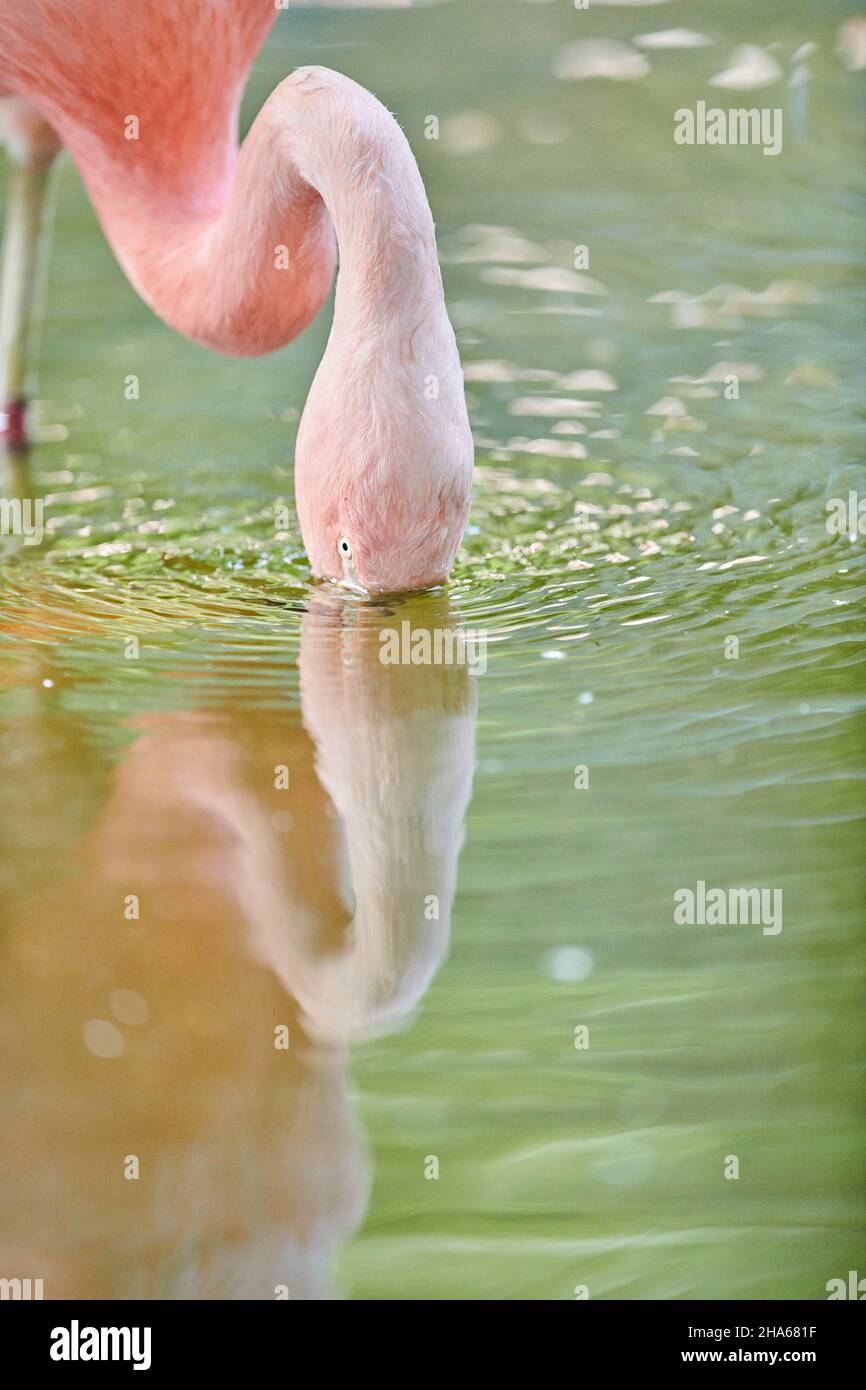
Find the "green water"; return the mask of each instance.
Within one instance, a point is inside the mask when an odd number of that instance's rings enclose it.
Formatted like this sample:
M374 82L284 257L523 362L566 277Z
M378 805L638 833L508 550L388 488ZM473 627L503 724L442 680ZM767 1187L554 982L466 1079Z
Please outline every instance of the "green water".
M378 606L314 594L297 527L275 537L274 502L291 501L293 432L327 335L328 313L297 344L258 362L220 359L170 334L140 305L111 258L71 164L60 172L30 487L47 505L43 545L0 540L0 814L3 824L1 1026L12 1059L4 1103L3 1275L46 1275L46 1293L270 1298L280 1282L296 1297L571 1299L582 1284L593 1298L824 1298L827 1280L863 1267L863 1099L864 539L827 534L827 501L866 491L862 466L862 74L849 73L832 51L847 2L603 5L464 0L412 10L297 9L282 17L252 76L244 120L292 65L339 67L374 90L398 116L418 156L437 221L447 296L465 364L478 463L472 522L447 595ZM401 621L463 624L488 636L484 674L381 667L377 633ZM622 40L674 26L701 32L710 45L646 53L650 71L634 81L554 79L556 53L582 37ZM672 112L700 101L785 109L784 149L677 147ZM675 925L673 894L697 884L782 890L783 927ZM739 43L774 44L781 80L752 94L707 85ZM340 954L353 891L372 935L387 921L384 969ZM791 54L811 41L808 109L791 106ZM358 1022L348 1055L326 1002ZM439 894L440 922L418 927L418 900ZM281 1023L302 1043L284 1059L270 1039ZM277 764L293 769L284 804L271 779ZM136 1185L121 1178L127 1154L142 1160ZM123 917L128 894L141 897L141 921ZM459 868L448 944L449 873ZM345 888L346 864L368 877Z

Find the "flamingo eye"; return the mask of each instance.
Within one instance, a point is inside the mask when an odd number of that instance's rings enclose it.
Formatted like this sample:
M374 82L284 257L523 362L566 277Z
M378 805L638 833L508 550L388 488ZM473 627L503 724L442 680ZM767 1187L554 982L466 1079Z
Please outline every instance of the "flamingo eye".
M352 554L352 548L349 541L344 537L340 537L338 544L341 555L345 558L351 558Z

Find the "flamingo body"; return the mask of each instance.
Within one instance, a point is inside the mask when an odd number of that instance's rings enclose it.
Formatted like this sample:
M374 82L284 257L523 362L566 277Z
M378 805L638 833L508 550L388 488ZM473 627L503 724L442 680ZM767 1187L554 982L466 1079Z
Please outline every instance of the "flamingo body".
M340 270L331 335L302 419L296 450L296 497L301 528L315 574L379 591L421 588L447 578L467 517L473 454L456 345L444 302L432 217L414 157L398 124L376 98L348 78L323 68L300 69L282 82L265 103L241 149L237 139L238 113L246 75L278 12L271 0L75 0L0 0L0 121L11 150L23 147L31 159L50 158L59 139L74 159L110 244L132 285L166 324L223 354L256 355L282 346L306 327L328 298L339 248Z

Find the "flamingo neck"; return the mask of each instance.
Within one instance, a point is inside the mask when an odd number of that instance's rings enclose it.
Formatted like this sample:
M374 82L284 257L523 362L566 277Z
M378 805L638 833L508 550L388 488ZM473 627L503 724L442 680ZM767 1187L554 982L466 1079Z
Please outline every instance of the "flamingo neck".
M167 198L161 185L149 190L145 179L104 178L106 170L81 168L107 235L131 283L161 318L185 335L226 354L253 355L283 346L307 326L328 297L335 264L334 232L341 262L330 347L343 341L380 352L384 343L403 353L421 326L447 324L432 218L416 162L398 125L374 97L339 73L303 68L281 83L263 107L234 162L225 158L218 180Z
M351 326L353 343L366 332L376 337L390 327L396 345L400 345L400 327L411 333L426 316L436 320L445 310L432 215L414 156L400 127L376 99L345 77L318 69L306 69L291 79L306 111L307 135L297 161L305 179L320 195L334 223L339 251L340 269L335 302L335 329Z

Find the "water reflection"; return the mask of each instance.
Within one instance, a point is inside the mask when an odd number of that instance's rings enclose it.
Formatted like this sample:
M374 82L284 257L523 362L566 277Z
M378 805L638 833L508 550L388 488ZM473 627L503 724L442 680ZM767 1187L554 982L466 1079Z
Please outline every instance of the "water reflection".
M380 630L410 615L414 628L455 622L443 599L417 600L390 611L316 594L303 618L300 663L301 707L229 700L213 708L174 709L136 719L134 739L109 778L96 820L70 858L79 867L73 880L9 916L2 992L10 1089L18 1098L17 1122L2 1126L2 1274L44 1278L46 1298L272 1298L281 1287L293 1298L328 1298L330 1258L362 1220L370 1187L365 1140L347 1097L348 1041L395 1025L416 1007L445 954L474 755L474 680L463 666L390 666L380 663Z

